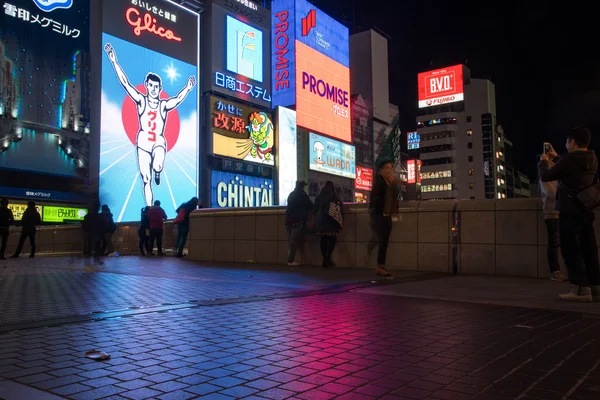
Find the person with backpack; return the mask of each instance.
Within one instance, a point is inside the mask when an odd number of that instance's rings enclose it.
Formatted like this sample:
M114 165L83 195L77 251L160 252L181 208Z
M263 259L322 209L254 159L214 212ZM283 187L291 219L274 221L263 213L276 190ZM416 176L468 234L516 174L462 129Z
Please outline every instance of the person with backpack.
M176 241L177 257L181 258L185 256L183 252L188 235L189 231L189 227L190 215L199 205L199 201L197 197L193 197L192 199L185 203L184 203L176 210L177 216L174 222L177 226L177 237Z
M332 260L332 256L337 240L337 236L341 230L343 225L343 204L335 192L335 188L332 181L327 181L315 199L314 208L314 214L316 218L316 227L317 234L320 238L320 246L323 259L323 268L328 268L337 266Z
M5 252L9 235L9 231L10 225L14 223L14 217L11 209L8 208L8 200L2 199L0 202L0 252L0 260L5 260Z
M148 211L148 216L150 228L150 249L153 249L154 243L156 240L158 255L160 256L164 255L162 248L162 243L164 228L164 221L168 218L165 212L161 207L161 202L157 199L154 204Z
M105 230L103 237L102 250L102 255L108 255L114 253L114 247L112 241L112 237L117 227L114 221L113 216L110 209L107 205L103 205L101 209L101 215L104 224Z
M22 229L18 245L16 251L10 258L18 258L23 248L26 239L29 238L31 250L30 254L30 258L35 258L36 244L35 239L37 232L37 226L41 224L41 217L36 208L35 202L29 200L27 207L22 216L21 223Z

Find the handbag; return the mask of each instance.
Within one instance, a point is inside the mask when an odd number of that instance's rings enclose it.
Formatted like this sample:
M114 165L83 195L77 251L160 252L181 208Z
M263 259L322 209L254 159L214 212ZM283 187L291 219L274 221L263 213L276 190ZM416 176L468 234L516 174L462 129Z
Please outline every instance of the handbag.
M587 212L591 212L600 207L600 183L597 179L593 184L575 194L570 193L565 190L568 196L576 205L582 211Z
M337 222L341 229L343 226L343 218L340 205L336 202L331 201L329 207L329 211L328 213L331 218Z

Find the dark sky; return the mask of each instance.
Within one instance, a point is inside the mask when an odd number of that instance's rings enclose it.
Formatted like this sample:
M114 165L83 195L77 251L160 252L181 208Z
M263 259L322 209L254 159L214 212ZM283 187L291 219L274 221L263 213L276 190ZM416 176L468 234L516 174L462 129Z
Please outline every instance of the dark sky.
M465 62L470 69L472 78L487 78L496 84L498 122L503 126L507 137L515 144L515 164L524 172L535 178L535 155L541 153L542 143L550 139L560 154L563 147L565 132L572 126L585 125L592 129L593 141L600 150L600 48L598 28L600 21L590 7L578 1L562 2L553 7L547 1L448 1L354 0L354 13L352 0L312 0L314 4L333 17L350 27L354 19L354 31L358 32L375 26L390 36L389 47L390 94L392 102L400 107L402 130L413 129L417 111L417 72Z

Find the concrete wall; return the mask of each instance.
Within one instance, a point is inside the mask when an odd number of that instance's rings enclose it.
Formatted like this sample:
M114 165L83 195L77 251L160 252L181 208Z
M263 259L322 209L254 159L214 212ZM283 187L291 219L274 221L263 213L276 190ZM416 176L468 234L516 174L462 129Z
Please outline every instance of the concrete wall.
M503 200L468 200L456 202L460 221L458 234L458 272L467 273L545 277L549 276L546 258L547 240L540 199L507 199ZM191 215L189 259L200 261L244 262L252 260L261 263L287 263L287 233L284 226L285 217L283 208L274 207L269 209L198 210ZM392 270L410 270L451 272L453 264L453 201L434 201L428 202L402 202L398 221L394 222L388 254L388 268ZM339 237L334 259L340 267L363 267L366 244L370 238L369 217L366 205L346 204L345 209L346 217L343 230ZM321 265L321 259L317 236L306 235L298 251L297 260L306 265ZM368 266L375 267L375 251Z

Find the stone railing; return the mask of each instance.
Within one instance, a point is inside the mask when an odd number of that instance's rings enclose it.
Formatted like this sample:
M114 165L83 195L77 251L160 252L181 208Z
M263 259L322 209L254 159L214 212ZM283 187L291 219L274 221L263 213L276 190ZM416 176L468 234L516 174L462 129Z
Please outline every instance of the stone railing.
M483 200L403 202L397 219L394 223L388 253L388 268L394 270L414 270L482 274L515 275L534 277L547 277L549 273L546 259L547 239L540 199L512 199L508 200ZM276 263L283 264L287 261L287 233L284 225L285 217L285 208L274 207L266 209L251 209L199 210L192 213L190 227L190 260L206 261ZM367 243L371 236L367 206L363 204L346 204L344 228L339 236L334 258L339 267L363 267ZM305 239L299 247L296 260L305 265L321 265L321 260L318 239L315 235L305 235ZM369 265L374 267L375 257L373 253Z

